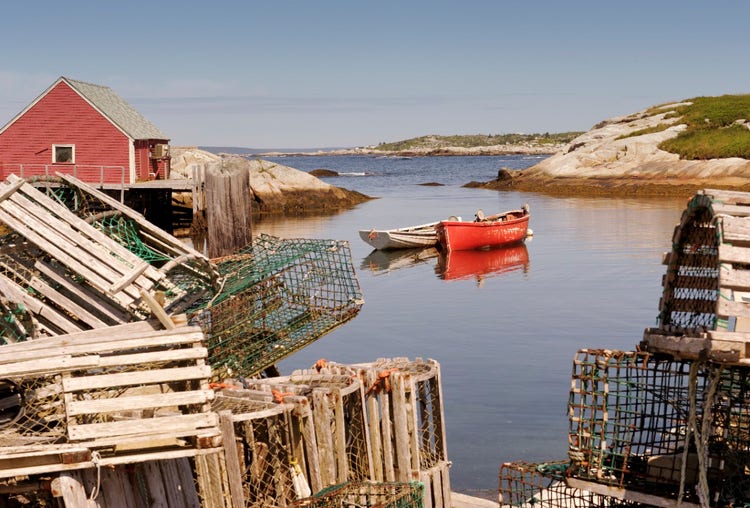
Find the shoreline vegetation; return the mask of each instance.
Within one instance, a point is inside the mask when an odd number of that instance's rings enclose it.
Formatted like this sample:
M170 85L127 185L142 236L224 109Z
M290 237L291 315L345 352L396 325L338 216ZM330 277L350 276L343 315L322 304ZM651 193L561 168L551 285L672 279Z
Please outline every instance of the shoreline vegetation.
M750 192L750 94L692 98L654 106L626 116L604 120L585 132L567 132L563 133L441 136L431 135L365 147L303 151L285 151L241 154L246 157L365 155L379 157L465 156L480 155L549 155L538 163L524 170L498 169L497 178L487 182L469 182L464 186L490 189L537 192L561 196L690 197L701 189L723 189Z
M584 132L565 132L567 133L475 135L454 135L450 136L430 135L394 142L362 147L309 151L269 151L252 154L259 157L268 156L316 156L363 155L405 157L436 156L508 155L518 154L541 155L551 155L563 148Z

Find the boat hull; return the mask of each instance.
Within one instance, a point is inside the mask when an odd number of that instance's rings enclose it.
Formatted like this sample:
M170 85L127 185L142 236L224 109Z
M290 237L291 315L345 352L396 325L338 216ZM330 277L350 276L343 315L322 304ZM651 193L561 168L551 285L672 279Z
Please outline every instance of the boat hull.
M522 242L511 245L485 250L456 250L448 252L440 252L436 269L443 280L456 280L487 277L498 275L521 269L525 272L529 266L529 257L526 245Z
M374 249L381 250L400 249L419 248L436 246L438 241L435 227L437 223L429 224L411 228L404 228L388 230L360 230L359 234L362 240L371 245Z
M519 210L503 214L504 220L498 220L475 222L447 221L441 221L436 228L439 245L446 251L469 250L516 244L524 241L528 233L529 214Z

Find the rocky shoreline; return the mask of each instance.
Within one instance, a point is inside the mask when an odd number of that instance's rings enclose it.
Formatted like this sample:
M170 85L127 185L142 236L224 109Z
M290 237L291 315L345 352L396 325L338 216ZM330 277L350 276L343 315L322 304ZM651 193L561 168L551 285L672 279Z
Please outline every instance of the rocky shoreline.
M347 149L327 150L321 150L310 152L265 152L252 155L259 157L302 156L323 156L356 155L393 157L460 156L486 156L509 155L551 155L562 149L566 145L547 145L543 146L525 145L495 145L493 146L461 147L436 147L394 151L380 150L374 147L360 147Z

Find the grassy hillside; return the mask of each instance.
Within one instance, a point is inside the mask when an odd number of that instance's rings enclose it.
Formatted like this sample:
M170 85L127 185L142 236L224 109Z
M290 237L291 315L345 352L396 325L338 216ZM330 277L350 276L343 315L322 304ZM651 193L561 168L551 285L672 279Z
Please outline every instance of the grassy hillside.
M431 149L451 147L458 147L465 148L500 145L520 145L544 147L544 146L564 144L569 142L583 133L581 132L552 133L536 134L464 135L443 136L430 135L389 143L381 143L373 148L384 151L405 151L417 149Z
M659 147L663 150L678 154L684 159L697 160L734 157L750 159L750 131L748 127L750 120L750 95L725 95L716 97L698 97L685 101L693 104L677 107L675 113L668 115L669 118L680 117L680 123L687 123L687 129L675 138L663 142Z

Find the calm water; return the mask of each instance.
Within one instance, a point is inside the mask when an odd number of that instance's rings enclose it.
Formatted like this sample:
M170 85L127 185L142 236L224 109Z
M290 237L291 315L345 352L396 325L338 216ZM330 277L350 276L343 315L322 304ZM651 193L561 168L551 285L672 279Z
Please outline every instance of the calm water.
M465 182L491 180L501 167L523 168L540 161L540 157L444 157L404 160L361 157L290 157L269 159L303 170L325 168L352 175L325 179L329 183L380 198L332 217L265 221L254 224L254 234L265 233L284 238L329 238L349 241L365 303L358 317L279 364L283 373L312 366L320 357L342 363L367 362L391 357L432 358L441 364L452 488L457 491L497 490L499 465L514 460L541 461L567 458L567 405L573 357L578 349L589 347L634 350L645 328L655 325L661 289L661 254L671 248L670 239L686 200L562 199L530 193L503 192L461 188ZM507 253L510 263L503 268L501 256L477 260L429 258L399 268L397 261L380 258L358 237L358 229L387 228L428 222L455 214L469 221L480 207L487 215L525 204L530 204L533 237L521 252ZM458 266L460 277L453 279L441 269L446 261ZM481 276L466 273L469 262L490 271ZM426 182L440 182L445 186L419 186Z

